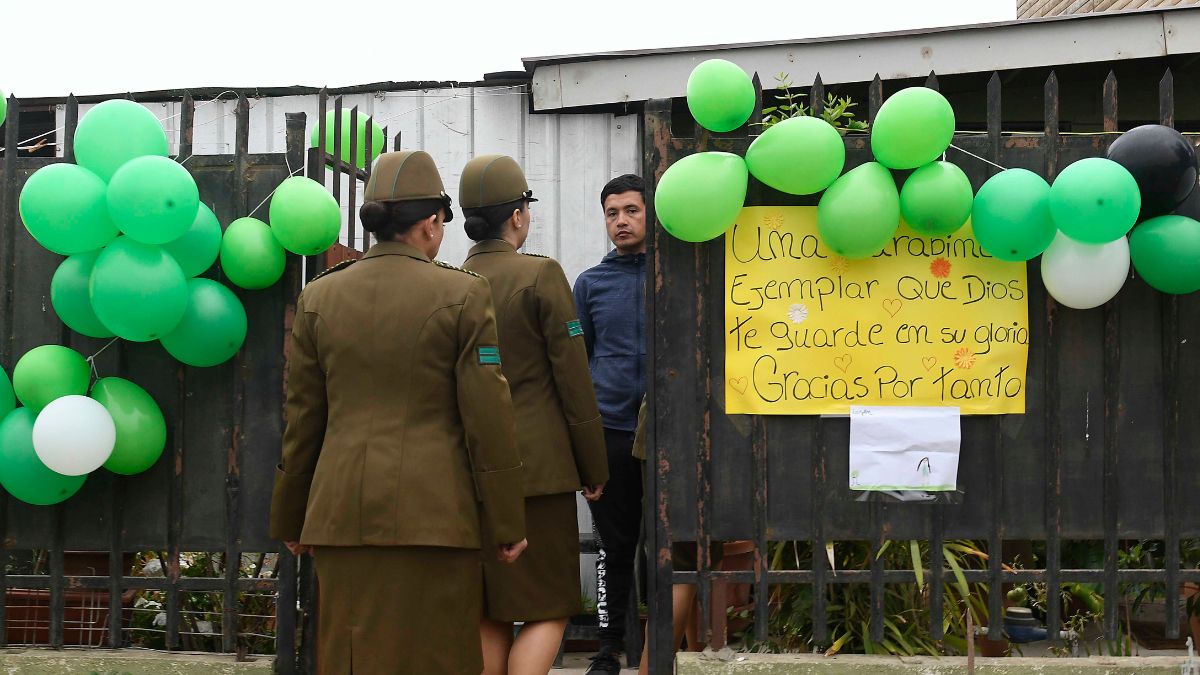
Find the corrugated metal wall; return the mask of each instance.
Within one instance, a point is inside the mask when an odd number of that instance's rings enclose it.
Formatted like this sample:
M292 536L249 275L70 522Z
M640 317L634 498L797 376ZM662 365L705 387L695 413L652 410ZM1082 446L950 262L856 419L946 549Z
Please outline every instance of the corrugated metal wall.
M1019 19L1128 10L1164 8L1194 6L1200 6L1198 0L1017 0L1017 18Z
M388 129L388 150L399 131L404 149L422 149L434 156L458 215L448 230L439 258L452 264L461 264L471 244L459 226L462 220L456 197L462 167L476 154L509 153L522 165L538 202L533 205L533 225L525 250L559 259L572 283L578 274L599 261L610 250L598 194L611 177L640 171L640 138L637 115L585 114L564 115L530 114L524 87L472 87L466 88L379 92L344 96L343 106L371 116ZM319 100L312 96L250 98L250 153L284 152L285 146L285 112L306 112L309 134L315 128ZM231 154L235 131L235 99L196 102L193 148L196 155ZM175 155L180 107L179 102L141 102L163 121ZM592 555L585 555L581 563L584 592L593 597L596 590ZM592 531L590 512L580 497L578 514L581 533ZM267 221L267 206L262 206L252 215ZM59 106L57 127L65 122L63 106ZM80 105L80 117L92 106ZM359 248L361 242L342 242ZM362 185L357 200L361 206Z

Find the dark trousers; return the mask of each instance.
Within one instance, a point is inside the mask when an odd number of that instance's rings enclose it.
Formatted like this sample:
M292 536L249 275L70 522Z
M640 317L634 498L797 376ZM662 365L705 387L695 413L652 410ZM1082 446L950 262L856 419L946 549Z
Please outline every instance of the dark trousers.
M641 462L631 455L634 433L606 428L605 435L610 473L603 495L598 501L589 503L600 542L596 564L597 582L597 605L601 645L608 645L623 651L627 610L634 577L634 562L642 516L642 499L643 491Z

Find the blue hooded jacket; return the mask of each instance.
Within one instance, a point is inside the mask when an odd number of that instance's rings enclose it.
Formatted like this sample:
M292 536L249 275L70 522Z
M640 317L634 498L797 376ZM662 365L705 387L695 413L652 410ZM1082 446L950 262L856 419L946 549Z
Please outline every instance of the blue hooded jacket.
M621 255L614 249L597 265L581 273L575 282L574 293L577 311L584 333L590 367L603 424L607 428L631 432L636 429L638 410L645 392L644 375L645 347L645 253Z

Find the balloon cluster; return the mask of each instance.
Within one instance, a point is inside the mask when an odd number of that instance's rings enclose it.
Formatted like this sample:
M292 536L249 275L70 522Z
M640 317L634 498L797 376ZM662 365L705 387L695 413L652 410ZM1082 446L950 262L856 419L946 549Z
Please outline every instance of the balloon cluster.
M351 127L349 123L352 111L344 108L340 111L343 121L341 128L341 149L339 160L362 170L383 152L385 141L384 131L371 117L360 114L356 116L355 135L356 141L352 149L351 144ZM319 125L313 128L310 139L310 147L320 147L325 153L334 154L337 147L335 127L338 111L332 109L326 113L326 131L324 142L321 142ZM369 151L366 144L366 132L369 127L371 131L371 146Z
M14 497L32 505L50 505L69 499L82 487L88 475L102 467L120 475L135 475L152 467L165 449L166 425L161 410L146 391L130 381L116 377L100 378L89 390L90 370L87 361L77 351L54 344L31 349L17 363L11 379L0 368L0 484Z
M240 218L224 231L212 210L200 202L197 184L185 166L168 158L168 142L159 120L143 106L127 100L109 100L94 107L79 123L75 138L76 163L55 163L36 171L26 183L18 200L21 217L31 236L48 250L69 257L56 269L51 286L51 302L60 318L74 331L93 338L117 337L136 342L158 341L175 359L192 366L211 367L231 359L245 341L248 319L240 299L220 282L200 277L219 259L226 279L245 289L263 289L275 284L283 274L287 249L306 256L322 252L337 239L342 224L337 203L321 184L303 177L290 177L275 190L270 207L271 226L255 218Z
M823 243L835 253L850 260L878 255L904 221L917 233L933 237L949 236L969 222L983 250L998 259L1023 262L1042 255L1041 273L1048 292L1063 305L1084 309L1104 304L1122 288L1131 264L1152 287L1170 294L1200 291L1200 221L1175 212L1198 184L1195 148L1175 130L1159 125L1140 126L1122 135L1111 145L1105 157L1080 160L1066 167L1051 185L1032 171L1008 168L987 180L976 194L963 170L940 159L952 143L956 119L951 105L939 92L919 86L898 91L882 105L871 128L872 160L843 174L846 150L837 129L817 117L793 117L770 127L751 143L744 159L731 153L704 152L684 157L666 170L655 193L655 210L666 231L680 239L696 243L718 237L733 224L744 202L749 174L778 191L799 195L822 193L817 210L818 231ZM746 124L755 107L754 87L746 73L733 63L719 59L702 62L693 70L687 85L687 105L699 124L710 131L726 132ZM913 170L898 191L891 170Z

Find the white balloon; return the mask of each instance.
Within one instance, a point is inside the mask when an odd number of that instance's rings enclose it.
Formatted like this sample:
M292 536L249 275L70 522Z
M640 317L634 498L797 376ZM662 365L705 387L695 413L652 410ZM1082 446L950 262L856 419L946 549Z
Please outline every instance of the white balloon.
M1054 240L1041 256L1041 273L1045 288L1058 303L1076 309L1088 309L1100 306L1115 296L1123 286L1129 275L1130 259L1128 240L1124 237L1102 244L1089 244L1076 241L1058 231Z
M99 468L109 459L115 446L116 432L114 421L105 407L95 400L85 396L69 395L57 399L45 407L38 416L34 424L32 438L35 451L39 458L48 468L63 475L74 476L87 474Z

